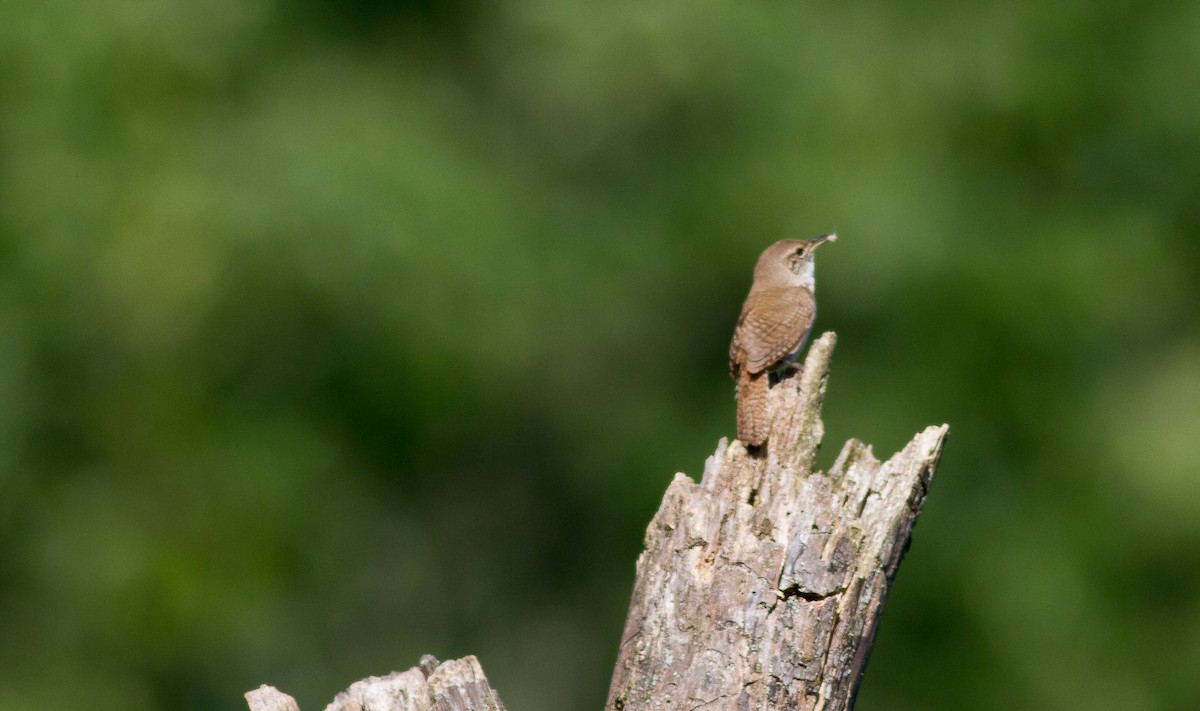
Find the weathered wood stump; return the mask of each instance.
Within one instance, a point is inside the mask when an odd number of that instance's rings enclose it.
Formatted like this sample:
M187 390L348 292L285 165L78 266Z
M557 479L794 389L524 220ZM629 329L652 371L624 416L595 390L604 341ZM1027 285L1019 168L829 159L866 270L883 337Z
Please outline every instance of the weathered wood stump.
M812 345L801 375L782 379L770 392L771 430L766 452L752 455L739 443L721 443L707 462L700 484L677 473L646 535L646 549L639 559L633 596L606 709L850 709L884 602L922 505L947 431L946 426L928 428L884 464L861 441L848 441L829 473L811 470L824 431L820 413L835 336L828 332Z
M677 473L648 529L606 707L608 711L723 709L799 709L819 711L851 709L884 602L922 506L948 427L929 427L885 463L874 458L870 447L856 440L847 441L829 472L811 471L824 432L820 414L835 336L828 332L812 344L803 369L772 386L769 396L771 431L765 451L750 453L739 443L720 442L699 483ZM491 711L504 709L473 656L442 664L427 656L417 669L356 683L326 711ZM294 700L269 686L246 694L253 711L297 711Z
M384 677L369 677L354 683L326 707L326 711L505 711L497 693L491 688L476 658L472 656L441 662L431 655L425 655L418 666L403 672L396 672ZM265 685L245 694L251 711L300 711L294 699L273 687Z

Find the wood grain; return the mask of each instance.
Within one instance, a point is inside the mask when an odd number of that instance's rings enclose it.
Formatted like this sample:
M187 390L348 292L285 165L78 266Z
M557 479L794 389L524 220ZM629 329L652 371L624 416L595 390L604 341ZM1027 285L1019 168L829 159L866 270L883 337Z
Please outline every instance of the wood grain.
M820 413L835 336L828 332L813 344L800 376L783 379L769 394L771 433L766 456L750 456L740 444L721 442L706 464L700 483L677 473L648 529L606 708L614 711L684 709L851 709L884 602L925 497L947 430L946 426L929 427L884 464L874 457L870 447L854 439L846 443L829 473L811 470L824 431Z

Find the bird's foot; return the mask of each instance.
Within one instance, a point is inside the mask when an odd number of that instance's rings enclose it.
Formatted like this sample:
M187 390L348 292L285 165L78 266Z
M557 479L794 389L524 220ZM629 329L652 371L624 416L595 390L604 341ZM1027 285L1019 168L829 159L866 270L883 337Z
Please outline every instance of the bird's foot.
M802 367L799 363L792 361L786 361L782 365L770 372L770 381L771 385L777 384L785 378L794 376L801 372Z

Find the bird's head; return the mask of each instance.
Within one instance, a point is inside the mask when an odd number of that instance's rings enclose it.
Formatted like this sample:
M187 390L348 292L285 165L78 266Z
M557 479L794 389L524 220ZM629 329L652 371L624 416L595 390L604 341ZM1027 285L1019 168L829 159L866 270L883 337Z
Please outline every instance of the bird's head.
M816 249L823 243L836 241L836 234L826 234L807 240L787 239L779 241L769 246L760 257L755 269L755 279L769 284L780 280L785 285L793 285L806 286L811 289L814 283L813 268L813 257Z

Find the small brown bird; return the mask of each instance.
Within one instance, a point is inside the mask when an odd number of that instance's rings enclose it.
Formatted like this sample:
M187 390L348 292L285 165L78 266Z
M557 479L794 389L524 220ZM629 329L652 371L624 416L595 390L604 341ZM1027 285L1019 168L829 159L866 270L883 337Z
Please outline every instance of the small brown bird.
M769 246L758 259L751 288L741 311L730 347L730 371L736 382L738 438L747 446L761 447L768 438L767 399L770 372L794 359L806 341L815 316L814 252L819 245L836 240L836 235L828 234L809 240L781 240Z

